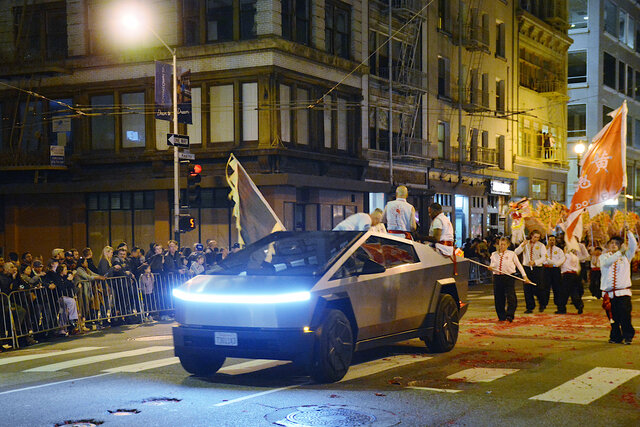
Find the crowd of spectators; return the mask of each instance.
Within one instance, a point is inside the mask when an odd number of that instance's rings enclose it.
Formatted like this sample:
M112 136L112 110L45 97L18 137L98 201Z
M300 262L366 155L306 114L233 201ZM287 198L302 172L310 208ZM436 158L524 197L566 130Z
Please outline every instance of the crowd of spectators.
M121 307L128 305L135 312L140 309L140 299L132 289L133 278L138 284L143 304L148 308L153 298L158 298L157 278L178 274L193 276L201 274L227 257L229 253L240 250L240 245L236 243L230 249L218 247L216 240L208 239L205 246L197 242L192 248L179 249L177 241L169 240L165 249L161 243L150 243L148 252L137 246L129 247L124 241L115 247L105 246L96 262L91 248L77 249L53 248L50 258L35 256L29 250L19 255L15 252L9 252L6 259L0 256L0 292L6 295L14 294L10 304L4 296L2 302L2 319L4 330L0 332L0 339L10 326L9 312L13 313L15 328L20 331L20 346L36 344L33 331L48 331L37 335L37 339L45 339L53 335L71 335L89 331L88 326L99 329L111 326L120 315ZM109 278L123 278L112 282L119 284L108 286L104 281ZM85 319L97 319L92 326L84 323Z

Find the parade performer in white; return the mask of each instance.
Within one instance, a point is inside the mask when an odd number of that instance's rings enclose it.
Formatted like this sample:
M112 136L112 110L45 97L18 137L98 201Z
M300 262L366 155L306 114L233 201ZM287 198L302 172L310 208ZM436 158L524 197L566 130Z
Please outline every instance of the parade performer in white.
M381 220L387 224L388 233L404 235L405 238L412 239L411 232L415 231L417 227L415 216L415 208L407 202L408 190L406 186L402 185L397 187L396 192L396 199L387 203Z

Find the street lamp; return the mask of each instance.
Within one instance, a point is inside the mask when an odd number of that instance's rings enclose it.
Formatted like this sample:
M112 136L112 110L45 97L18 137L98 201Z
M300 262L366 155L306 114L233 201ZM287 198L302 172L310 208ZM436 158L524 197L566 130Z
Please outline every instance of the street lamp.
M121 18L122 25L128 30L132 32L139 32L141 27L152 33L172 55L173 77L172 81L173 87L173 133L178 135L178 103L177 68L176 49L169 46L158 34L151 26L139 18L140 11L132 9L122 13ZM174 178L174 239L179 243L180 231L179 223L180 215L180 205L179 164L178 147L174 145L173 150Z
M578 177L580 177L581 159L586 147L582 141L581 141L574 145L574 152L576 153L577 157L577 173Z

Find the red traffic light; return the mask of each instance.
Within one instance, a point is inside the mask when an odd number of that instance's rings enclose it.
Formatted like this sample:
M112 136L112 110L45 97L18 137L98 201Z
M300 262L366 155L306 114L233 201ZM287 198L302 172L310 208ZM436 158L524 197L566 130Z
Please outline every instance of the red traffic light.
M202 166L198 164L195 164L190 168L189 173L191 175L196 175L201 173L202 171Z

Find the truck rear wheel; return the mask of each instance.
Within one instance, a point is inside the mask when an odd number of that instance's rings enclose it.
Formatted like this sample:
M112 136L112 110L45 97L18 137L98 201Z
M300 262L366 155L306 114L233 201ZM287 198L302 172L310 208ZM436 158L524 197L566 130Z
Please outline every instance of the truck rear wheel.
M222 356L212 355L180 355L179 358L181 364L184 369L191 374L203 377L208 377L213 375L221 368L224 363L226 358Z
M424 338L425 343L430 351L438 353L448 352L454 348L457 340L459 329L459 312L457 304L451 295L447 294L440 294L435 316L435 322L433 336L430 338Z

